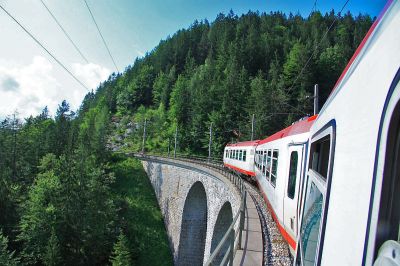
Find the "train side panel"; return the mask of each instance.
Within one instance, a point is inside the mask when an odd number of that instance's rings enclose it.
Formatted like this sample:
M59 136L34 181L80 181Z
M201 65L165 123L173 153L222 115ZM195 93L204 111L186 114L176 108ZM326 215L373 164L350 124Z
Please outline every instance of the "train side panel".
M375 239L378 226L379 212L378 208L384 167L377 165L377 150L385 154L387 130L379 126L388 102L391 98L394 105L399 104L400 86L390 95L400 67L400 2L394 1L381 21L376 26L371 34L358 52L358 56L351 64L326 103L311 130L309 161L305 183L303 206L304 212L302 217L298 253L296 257L297 263L309 265L372 265L376 257L379 246L375 246ZM381 135L384 140L380 145L377 141Z
M304 161L304 153L308 139L310 133L306 132L279 139L257 146L256 153L256 160L255 169L257 182L259 187L263 194L265 200L283 236L288 243L293 254L296 247L296 241L298 230L298 199L302 177L302 169ZM276 162L276 171L274 170Z

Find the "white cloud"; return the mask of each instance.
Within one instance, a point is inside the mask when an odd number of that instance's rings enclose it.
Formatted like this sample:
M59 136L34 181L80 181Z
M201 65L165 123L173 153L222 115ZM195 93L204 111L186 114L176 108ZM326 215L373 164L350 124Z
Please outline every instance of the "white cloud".
M35 56L31 64L24 66L10 66L7 62L3 62L0 66L0 115L3 116L11 114L17 109L21 117L25 117L38 114L46 105L52 110L57 107L58 102L57 95L60 85L51 74L52 74L53 65L45 58L40 56ZM14 87L10 88L10 81L13 80Z
M16 109L21 117L27 117L39 114L46 105L52 114L54 114L58 106L64 98L69 102L72 110L76 110L79 107L84 96L87 92L86 89L79 85L75 86L70 86L63 81L62 84L55 78L54 67L52 63L44 57L40 56L35 56L30 64L26 65L20 65L10 62L4 60L0 60L0 118L12 114ZM108 77L110 70L94 64L81 65L79 64L73 64L73 70L79 78L89 87L95 89L100 82Z
M96 89L100 82L106 80L111 73L112 72L108 69L99 65L93 63L83 64L77 63L73 63L72 68L74 73L85 85L94 90Z

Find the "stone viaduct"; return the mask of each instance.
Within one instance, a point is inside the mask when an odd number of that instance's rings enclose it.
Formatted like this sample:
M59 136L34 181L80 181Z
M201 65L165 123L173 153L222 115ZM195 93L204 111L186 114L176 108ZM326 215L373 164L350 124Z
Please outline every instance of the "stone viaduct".
M175 265L203 265L208 259L217 246L231 224L236 214L240 212L241 198L240 190L223 175L213 170L186 162L159 157L147 156L140 159L150 179L156 194L157 199L163 215L174 259ZM219 265L230 245L228 240L214 261L213 265ZM239 228L239 218L234 227L236 233Z

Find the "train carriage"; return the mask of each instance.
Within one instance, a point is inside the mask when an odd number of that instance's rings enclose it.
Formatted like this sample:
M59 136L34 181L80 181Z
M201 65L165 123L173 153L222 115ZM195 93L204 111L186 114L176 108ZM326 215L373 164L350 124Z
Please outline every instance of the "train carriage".
M375 22L346 68L311 129L309 157L302 201L301 225L295 265L373 265L400 265L399 227L400 217L400 51L400 1L390 1L385 8L385 12Z
M255 176L254 167L254 159L255 149L258 143L258 140L254 141L248 141L229 144L225 146L223 161L225 166L234 170L242 174L251 178Z
M305 118L259 142L256 150L255 167L256 179L260 190L263 194L264 198L281 233L288 243L293 254L296 247L296 241L298 230L298 223L299 211L298 200L301 181L303 174L307 151L310 128L316 117L315 116Z

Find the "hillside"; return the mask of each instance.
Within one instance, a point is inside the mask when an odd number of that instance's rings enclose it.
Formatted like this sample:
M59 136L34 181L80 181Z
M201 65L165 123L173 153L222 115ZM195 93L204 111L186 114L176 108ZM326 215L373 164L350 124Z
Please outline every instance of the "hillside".
M314 83L320 85L320 107L324 103L338 77L372 23L372 18L361 15L354 17L349 13L342 16L336 15L333 11L325 15L315 12L308 18L280 13L262 14L251 12L239 17L231 13L227 15L219 14L214 22L196 21L187 29L180 30L162 42L143 58L138 59L120 75L113 75L99 87L92 101L106 105L116 120L128 124L135 125L135 132L123 142L132 150L140 150L144 119L151 120L148 126L146 150L166 152L169 138L173 139L175 127L178 127L179 151L200 154L207 153L209 125L213 122L213 154L219 156L225 144L230 141L250 139L251 130L251 115L255 113L255 138L261 138L267 136L307 114L312 114L312 97ZM325 39L323 37L327 29L335 21ZM311 59L306 69L301 70L311 55ZM83 104L88 105L92 100L87 99Z

